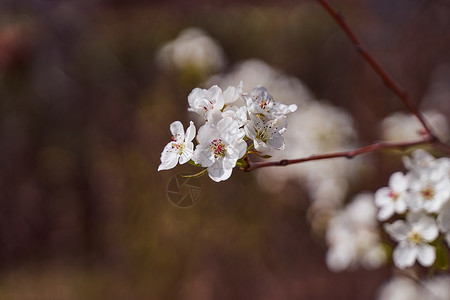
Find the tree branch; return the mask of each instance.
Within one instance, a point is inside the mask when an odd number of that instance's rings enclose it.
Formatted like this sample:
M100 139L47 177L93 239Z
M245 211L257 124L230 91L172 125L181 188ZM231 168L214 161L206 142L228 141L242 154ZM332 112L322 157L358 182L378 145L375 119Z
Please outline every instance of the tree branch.
M311 161L338 158L340 157L350 159L360 155L382 150L393 149L403 149L414 146L433 143L433 142L430 136L426 136L422 139L413 141L399 142L378 142L349 151L344 151L325 154L315 155L310 155L312 156L296 159L284 159L279 161L269 162L251 162L247 160L248 166L244 170L248 172L252 171L256 169L264 167L277 166L283 166Z
M392 90L400 99L412 114L415 115L422 125L427 135L430 135L433 141L437 141L438 139L434 134L421 113L416 106L407 92L397 83L393 79L381 66L365 48L346 22L342 14L336 11L332 8L329 5L325 0L317 0L343 30L353 44L357 52L369 63L372 68L381 78L386 86Z
M360 155L372 152L389 149L402 149L414 146L428 144L433 146L450 155L450 146L444 143L435 135L419 110L406 91L397 83L393 79L381 66L364 47L351 29L345 21L343 15L339 13L329 6L326 0L317 0L344 31L355 47L356 51L367 61L372 68L380 77L388 88L389 88L395 93L408 109L419 121L423 127L423 138L418 140L401 142L385 142L387 141L378 142L353 150L325 154L313 155L307 157L296 159L287 159L271 162L252 162L245 156L246 165L243 169L248 172L262 167L279 166L283 166L317 160L321 160L342 157L349 159Z

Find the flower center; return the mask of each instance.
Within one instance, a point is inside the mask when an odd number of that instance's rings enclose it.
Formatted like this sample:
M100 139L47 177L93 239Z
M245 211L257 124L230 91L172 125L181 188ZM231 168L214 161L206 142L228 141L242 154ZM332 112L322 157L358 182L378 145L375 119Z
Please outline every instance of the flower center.
M421 235L417 232L413 230L408 235L408 240L413 244L419 244L423 242L423 239Z
M256 137L256 138L264 142L264 144L268 140L270 136L270 132L267 127L262 127L264 128L256 129L257 132Z
M182 155L183 152L186 147L186 144L183 142L178 143L174 142L172 144L172 149L178 153L180 155Z
M421 193L423 197L425 200L429 200L433 198L435 194L435 193L434 189L430 186L426 186L425 188L421 190Z
M253 98L258 102L258 103L260 107L261 108L265 110L270 108L271 104L275 101L270 97L265 97L265 98L260 95L257 96Z
M399 198L399 194L394 191L391 189L390 188L388 195L392 200L393 201L395 202Z
M213 152L215 158L224 157L226 153L226 147L222 140L220 139L214 139L209 146L211 151L212 152Z

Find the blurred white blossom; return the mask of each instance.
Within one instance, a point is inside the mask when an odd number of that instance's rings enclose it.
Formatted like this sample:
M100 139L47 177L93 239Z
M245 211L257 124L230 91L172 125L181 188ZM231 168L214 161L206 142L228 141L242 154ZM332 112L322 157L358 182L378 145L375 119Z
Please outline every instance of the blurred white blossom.
M422 300L420 294L421 290L421 286L413 280L403 276L396 276L391 278L388 282L382 285L378 292L378 300Z
M432 279L424 280L414 280L404 276L397 276L393 277L379 288L377 300L420 300L424 299L429 300L450 300L450 276L446 275L435 275Z
M385 224L384 228L386 231L398 244L395 248L393 254L394 265L401 269L412 266L417 259L422 266L429 267L434 263L436 256L436 251L434 247L429 244L437 238L438 234L438 228L436 222L433 218L422 213L408 213L406 222L403 220L398 220L391 224Z
M222 49L216 41L199 28L189 28L182 31L176 39L167 43L160 48L156 57L158 63L163 69L170 70L174 69L181 70L192 67L208 74L215 72L224 67L225 63L225 57Z
M386 259L386 255L381 244L376 219L376 209L373 203L373 195L366 193L356 195L351 203L347 205L344 209L336 211L336 214L329 220L326 236L326 240L329 247L326 258L327 266L334 271L342 271L346 269L352 269L359 266L369 269L377 268L384 263Z
M396 112L385 118L381 124L382 138L387 141L399 141L414 140L420 137L421 130L423 132L423 127L416 116L402 112ZM445 140L449 138L448 124L445 116L438 112L432 111L425 111L423 114L426 120L431 126L436 134L440 139Z

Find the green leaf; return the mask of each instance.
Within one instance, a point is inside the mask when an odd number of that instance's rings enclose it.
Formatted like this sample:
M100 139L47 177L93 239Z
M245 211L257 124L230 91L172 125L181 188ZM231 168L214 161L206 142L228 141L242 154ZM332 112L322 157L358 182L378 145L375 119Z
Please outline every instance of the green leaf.
M266 158L265 159L273 157L270 155L264 155L257 151L248 151L249 154L254 154L262 158Z
M181 175L181 177L188 178L196 178L200 177L205 174L206 174L207 170L208 169L205 169L203 170L198 173L191 175Z
M444 246L443 246L441 242L436 248L436 257L435 266L439 269L443 270L447 270L448 266L448 261L447 252Z
M202 167L200 164L196 164L194 161L190 160L189 159L188 163L194 166Z

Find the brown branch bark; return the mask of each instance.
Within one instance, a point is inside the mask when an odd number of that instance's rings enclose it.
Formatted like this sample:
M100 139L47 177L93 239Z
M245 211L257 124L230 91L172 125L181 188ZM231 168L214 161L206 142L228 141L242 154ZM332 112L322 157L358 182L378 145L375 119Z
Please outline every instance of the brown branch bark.
M349 151L344 151L324 154L316 155L312 155L308 157L301 158L295 159L286 159L278 161L268 162L253 162L247 161L248 165L244 170L249 172L259 168L265 167L276 166L285 166L293 164L302 163L309 161L322 160L326 159L339 158L339 157L344 158L350 159L360 155L382 150L393 149L404 149L410 147L424 144L428 144L432 143L432 139L428 136L424 138L419 140L402 142L378 142Z
M346 22L342 14L336 11L324 0L317 0L324 8L342 29L353 44L356 50L369 64L372 68L381 78L386 86L392 90L401 100L411 113L415 115L422 125L426 133L432 137L432 140L437 140L437 138L434 134L421 113L407 92L397 83L393 79L365 48Z
M248 172L263 167L278 166L283 166L310 161L343 157L349 159L359 155L366 154L372 152L389 149L402 149L414 146L426 144L430 144L444 152L450 155L450 146L442 142L433 132L416 105L406 91L397 83L393 79L373 57L365 48L346 22L342 14L339 13L329 6L326 0L317 0L338 24L342 29L355 47L356 51L367 61L372 68L380 77L388 88L389 88L395 93L408 109L419 121L423 127L423 138L418 140L402 142L377 142L354 150L315 155L307 157L295 159L284 159L279 161L269 162L250 162L247 156L245 160L248 166L243 169Z

